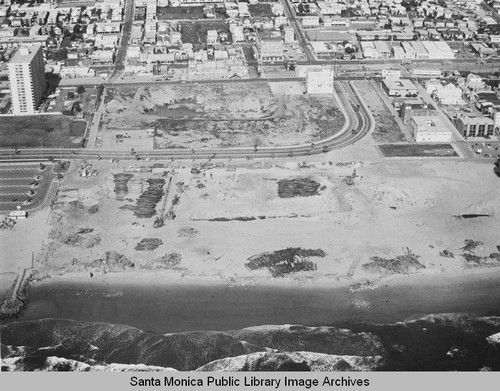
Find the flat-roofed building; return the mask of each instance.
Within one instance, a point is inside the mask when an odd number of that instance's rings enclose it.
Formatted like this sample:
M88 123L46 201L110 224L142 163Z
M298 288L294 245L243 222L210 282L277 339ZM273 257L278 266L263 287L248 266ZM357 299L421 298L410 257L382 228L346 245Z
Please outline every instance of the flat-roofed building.
M395 97L401 97L414 95L415 97L418 93L414 84L408 79L383 79L382 82L382 87L386 92L388 96Z
M478 137L493 136L494 132L494 121L490 118L477 115L469 115L467 116L463 115L458 117L454 120L454 124L462 136L466 138L471 137Z
M9 79L11 88L13 114L22 114L31 114L35 113L40 103L46 89L45 66L41 45L26 46L19 47L19 48L11 59L8 64Z
M257 41L259 52L259 60L264 61L284 61L284 44L283 40L281 36L274 37L260 38L259 34L257 34Z
M439 117L433 116L415 116L410 119L409 124L412 128L414 133L414 137L416 142L450 142L452 135L451 131L450 131Z

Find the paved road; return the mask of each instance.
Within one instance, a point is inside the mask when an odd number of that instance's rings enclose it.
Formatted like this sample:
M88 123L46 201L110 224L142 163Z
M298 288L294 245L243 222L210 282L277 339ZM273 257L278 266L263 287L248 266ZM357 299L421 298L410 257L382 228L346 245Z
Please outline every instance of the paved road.
M307 40L297 19L294 11L291 5L289 0L283 0L284 7L286 15L288 19L291 23L294 28L296 36L299 41L299 43L307 57L308 61L301 61L297 63L301 64L312 64L317 62L314 55L311 51Z
M281 147L239 147L212 149L183 149L120 151L108 150L73 149L19 149L16 154L12 149L0 150L0 160L29 160L72 159L126 159L130 160L151 158L162 159L202 160L211 158L216 159L260 158L289 157L304 156L324 153L347 146L359 140L372 130L374 125L373 117L357 92L350 82L336 82L334 98L346 118L346 122L341 130L329 138L316 142L298 145Z
M118 50L117 50L115 62L112 74L111 73L110 80L111 80L117 77L120 72L125 68L125 64L126 56L128 45L130 38L134 15L134 0L125 0L125 5L124 22L122 26L122 33Z

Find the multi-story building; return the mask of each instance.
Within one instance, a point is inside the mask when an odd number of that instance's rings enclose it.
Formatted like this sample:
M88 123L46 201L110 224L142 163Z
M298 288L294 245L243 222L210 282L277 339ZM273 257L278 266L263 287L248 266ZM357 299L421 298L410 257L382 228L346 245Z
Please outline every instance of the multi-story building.
M415 117L428 116L433 116L435 113L435 108L431 105L424 103L420 100L407 100L403 101L399 109L399 115L404 123L407 124L411 118Z
M284 61L284 45L283 40L281 36L261 38L259 34L257 34L257 44L259 51L259 61Z
M478 137L493 136L494 132L494 121L490 118L481 116L473 115L469 115L467 116L463 115L458 117L454 120L454 124L464 138L471 137Z
M9 78L11 89L13 114L31 114L35 113L46 89L45 67L41 44L32 46L21 46L16 52L8 64Z
M416 116L411 118L409 124L412 128L414 132L414 137L416 142L447 142L451 141L452 134L450 130L444 124L439 117L433 116Z
M403 97L412 95L417 96L418 92L414 84L408 79L383 79L382 82L382 87L386 92L388 96L395 97Z

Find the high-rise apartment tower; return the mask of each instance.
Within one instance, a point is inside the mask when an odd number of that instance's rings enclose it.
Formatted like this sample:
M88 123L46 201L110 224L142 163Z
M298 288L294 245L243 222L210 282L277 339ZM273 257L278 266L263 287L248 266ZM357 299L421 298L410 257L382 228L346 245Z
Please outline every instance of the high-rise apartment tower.
M13 114L31 114L35 113L46 89L45 68L41 45L26 46L20 47L8 63L9 80L11 89Z

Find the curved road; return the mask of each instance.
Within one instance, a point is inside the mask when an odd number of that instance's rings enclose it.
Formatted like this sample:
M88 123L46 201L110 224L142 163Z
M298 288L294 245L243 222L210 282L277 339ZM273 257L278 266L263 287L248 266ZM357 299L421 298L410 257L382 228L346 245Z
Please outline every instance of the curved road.
M292 157L313 155L327 152L334 149L338 149L354 143L359 140L372 130L374 126L374 120L368 108L350 81L346 83L335 83L334 97L346 120L342 129L331 137L315 142L305 144L279 147L236 147L212 149L177 149L122 151L110 150L72 149L21 149L17 150L9 149L0 149L0 161L34 161L56 159L109 159L132 160L149 158L153 159L177 159L181 160L196 159L220 159Z

